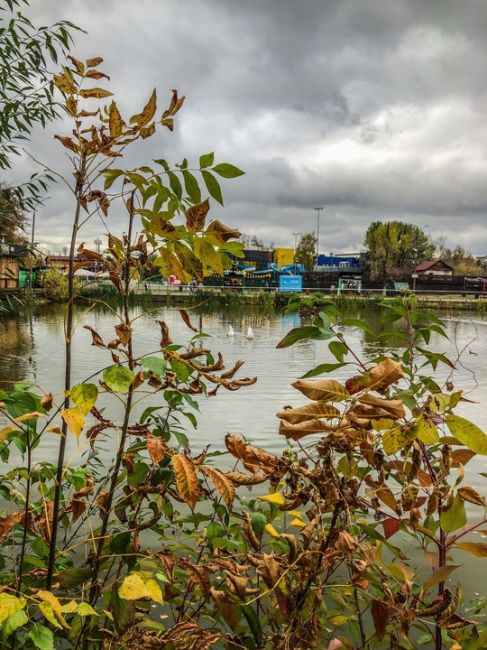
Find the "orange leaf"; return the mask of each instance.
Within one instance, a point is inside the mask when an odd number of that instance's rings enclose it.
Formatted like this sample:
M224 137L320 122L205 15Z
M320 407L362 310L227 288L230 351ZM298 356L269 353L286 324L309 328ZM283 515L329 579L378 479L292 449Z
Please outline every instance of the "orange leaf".
M201 493L201 488L196 473L195 467L192 461L182 454L174 454L171 459L171 463L175 473L177 491L182 500L189 505L193 511Z
M167 452L167 445L162 439L151 434L147 435L146 443L147 449L149 453L153 463L153 465L157 465L165 456Z

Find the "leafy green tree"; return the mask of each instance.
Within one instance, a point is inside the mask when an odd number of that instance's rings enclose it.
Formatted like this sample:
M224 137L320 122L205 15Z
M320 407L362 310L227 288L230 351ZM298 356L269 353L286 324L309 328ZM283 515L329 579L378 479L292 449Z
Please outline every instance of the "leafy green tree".
M310 233L305 233L300 237L295 254L295 259L296 263L303 264L306 271L312 271L316 260L316 246L317 242L316 235L312 232Z
M483 275L485 272L485 267L475 259L471 252L467 251L462 247L458 245L453 249L447 248L445 247L443 242L440 242L437 249L438 253L441 259L453 267L455 273L461 275Z
M21 202L18 197L16 192L9 187L0 184L0 239L8 243L20 243L24 244L28 241L25 235L26 219L25 213Z
M382 222L377 221L370 224L366 233L364 243L366 250L366 261L371 279L383 279L385 285L387 280L399 273L412 270L420 261L432 259L435 252L435 246L423 229L413 224L397 221Z
M51 72L49 68L50 63L56 63L68 53L72 39L72 33L79 28L69 21L58 22L51 26L36 26L18 8L28 5L26 0L5 0L0 8L0 49L2 54L0 65L0 169L12 168L13 156L19 153L20 144L27 139L33 127L39 124L44 126L58 115L58 105L54 97L54 87ZM31 207L39 200L40 194L46 187L46 176L34 175L27 183L15 188L18 198Z

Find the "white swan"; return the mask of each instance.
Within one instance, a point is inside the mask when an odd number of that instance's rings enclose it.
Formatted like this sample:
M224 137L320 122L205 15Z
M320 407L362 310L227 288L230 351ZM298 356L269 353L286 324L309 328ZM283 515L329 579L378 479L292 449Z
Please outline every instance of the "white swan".
M254 333L251 327L249 325L247 332L246 338L249 339L254 339Z
M227 336L231 337L235 336L235 333L232 326L230 325L228 325L227 334Z

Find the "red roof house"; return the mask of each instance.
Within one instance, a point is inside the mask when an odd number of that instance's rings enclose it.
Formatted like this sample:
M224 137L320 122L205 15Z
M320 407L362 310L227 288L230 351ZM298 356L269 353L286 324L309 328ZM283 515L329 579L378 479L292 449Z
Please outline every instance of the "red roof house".
M421 262L415 267L414 271L419 275L444 276L452 276L454 271L453 267L452 267L441 259L437 259L439 260L425 261Z

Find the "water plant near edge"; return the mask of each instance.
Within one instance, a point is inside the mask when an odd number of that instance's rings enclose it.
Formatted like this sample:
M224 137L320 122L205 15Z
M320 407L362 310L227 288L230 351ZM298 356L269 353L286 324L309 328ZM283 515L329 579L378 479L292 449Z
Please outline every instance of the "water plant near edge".
M379 338L387 341L387 324L402 320L407 330L403 345L372 359L361 359L344 336L344 327L368 328L361 320L343 318L332 304L324 304L311 323L290 331L277 346L282 349L308 338L326 342L336 362L321 364L293 385L309 401L279 410L279 432L289 443L282 455L272 454L231 433L225 438L227 469L221 453L191 442L186 429L195 425L201 399L253 385L255 378L238 378L241 360L227 369L222 355L206 347L206 336L195 327L187 310L179 310L190 335L175 343L165 322L157 321L160 343L154 351L141 350L137 325L128 308L130 293L140 278L157 271L187 279L221 271L229 264L228 253L239 254L238 232L218 221L207 222L210 201L202 199L198 172L213 200L224 201L215 174L229 179L242 172L228 163L215 164L213 153L201 156L197 172L186 161L172 168L164 159L129 170L111 166L132 142L152 136L160 124L170 128L183 100L176 94L156 124L157 99L154 91L142 112L124 121L114 100L108 107L85 110L80 103L110 96L105 88L84 88L86 80L104 78L99 57L83 62L75 60L55 80L75 121L74 137L58 138L73 155L76 200L67 304L65 389L58 395L25 381L0 392L0 411L7 424L0 431L0 459L9 464L1 478L0 494L5 507L0 526L4 554L0 560L0 648L152 649L185 650L244 648L251 650L416 648L419 643L436 650L486 647L487 633L480 623L481 604L466 614L460 588L449 584L459 567L448 558L451 552L487 556L487 545L471 535L487 524L484 497L466 482L464 467L476 454L487 455L487 435L455 412L466 399L450 377L440 384L433 374L440 363L453 372L455 361L428 348L431 333L444 334L440 320L416 311L409 298L387 308ZM79 230L87 219L109 217L119 206L127 221L125 237L108 234L106 251L100 254L80 246L84 256L105 268L118 294L110 340L88 324L79 336L96 347L102 360L98 371L73 386L70 350L74 333L73 292L74 256ZM406 535L432 564L424 580L414 564L418 556L404 553ZM41 442L54 434L60 441L57 465L43 460ZM79 463L66 462L66 444L88 440L86 453ZM341 369L350 371L346 383L320 376ZM465 503L477 510L477 516L468 523ZM143 410L137 406L148 397L152 402Z

